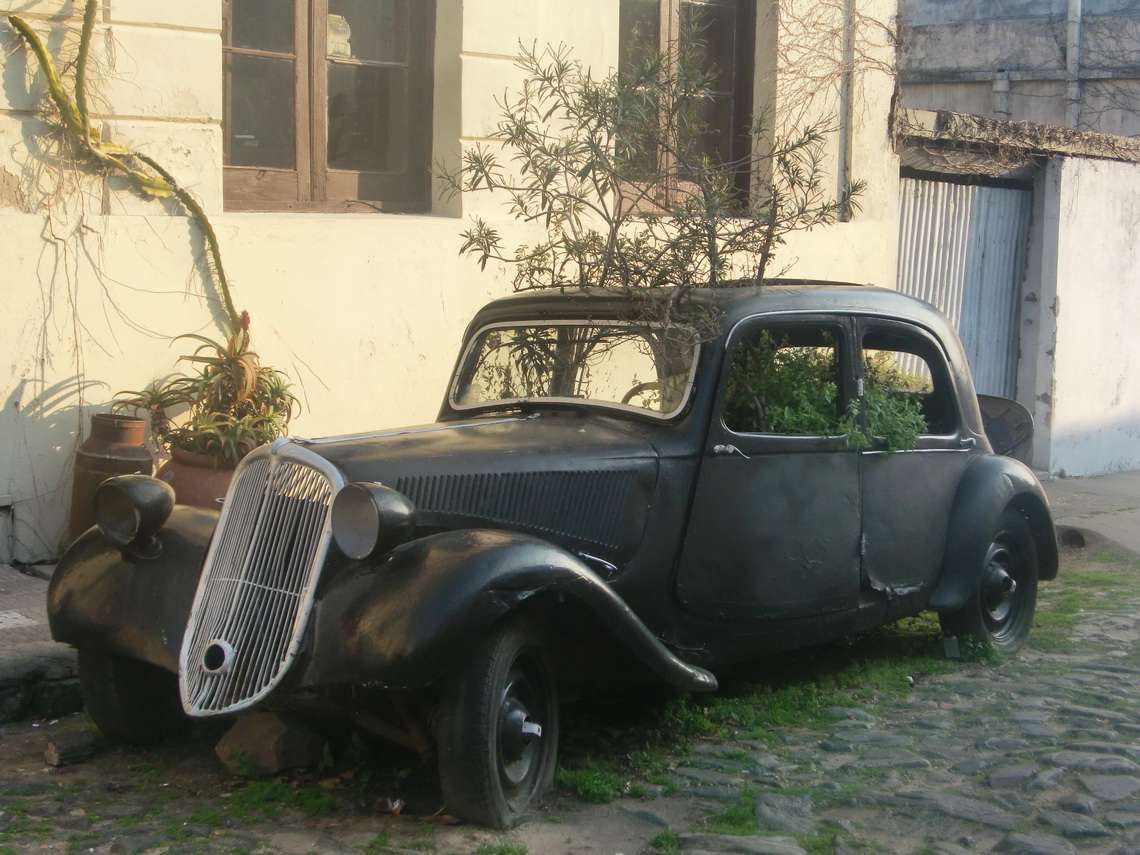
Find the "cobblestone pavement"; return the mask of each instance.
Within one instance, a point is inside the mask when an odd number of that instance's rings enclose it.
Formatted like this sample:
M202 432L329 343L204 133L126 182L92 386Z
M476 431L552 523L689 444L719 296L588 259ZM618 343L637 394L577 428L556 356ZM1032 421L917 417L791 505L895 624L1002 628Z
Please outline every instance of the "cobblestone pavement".
M655 799L625 798L597 808L557 795L534 820L507 834L381 813L386 804L362 800L350 781L333 780L340 811L324 815L319 801L299 805L300 793L325 793L317 787L296 790L272 781L261 783L257 799L221 770L207 740L149 750L103 748L89 761L54 769L44 765L44 735L82 726L82 718L0 727L0 855L37 852L150 853L368 853L415 851L512 854L524 846L531 855L643 852L663 829L678 833L674 845L687 855L717 852L804 855L871 853L970 855L994 851L1028 855L1140 855L1140 671L1135 654L1140 644L1140 603L1125 599L1077 625L1081 655L1048 654L1028 649L1012 663L963 667L948 675L920 678L903 697L862 707L836 709L829 725L785 731L774 744L757 741L702 741L676 762L673 794ZM732 805L752 810L762 833L742 837L702 833L699 821Z

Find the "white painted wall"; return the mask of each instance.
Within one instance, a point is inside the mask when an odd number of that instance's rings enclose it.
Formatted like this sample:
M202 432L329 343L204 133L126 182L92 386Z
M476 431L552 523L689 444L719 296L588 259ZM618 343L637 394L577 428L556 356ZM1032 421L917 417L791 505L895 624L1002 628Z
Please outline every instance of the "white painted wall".
M318 435L429 421L436 413L464 326L476 307L510 289L510 272L479 268L457 254L467 214L480 211L513 239L522 239L493 198L437 203L431 216L224 213L222 207L220 4L193 0L103 0L91 73L93 114L110 138L156 157L199 196L219 236L237 307L251 312L253 340L265 363L288 372L306 409L291 426L298 435ZM0 24L0 253L5 301L0 321L0 496L12 497L12 538L0 543L0 560L38 561L57 555L66 521L74 449L85 433L90 412L105 411L119 390L137 389L170 372L187 345L170 339L188 331L217 337L217 306L198 265L202 248L195 230L172 204L134 197L119 181L89 176L58 160L38 114L44 89L36 67L6 24ZM519 79L511 63L519 42L567 43L600 77L617 61L617 0L438 0L433 156L446 159L490 133L495 121L494 99ZM872 180L857 221L805 235L783 251L794 275L892 283L894 279L897 162L887 144L886 106L893 85L888 74L869 78L852 145L854 175ZM0 0L0 13L19 12L43 35L53 54L71 57L79 3L62 0ZM894 0L875 0L889 13Z
M1140 244L1135 240L1140 218L1140 166L1102 161L1067 159L1061 162L1057 206L1059 221L1056 272L1056 318L1055 373L1050 470L1075 475L1089 475L1123 469L1140 468L1140 385L1136 381L1140 367L1140 298Z
M1034 408L1036 428L1034 463L1055 475L1084 476L1140 467L1140 386L1134 381L1140 368L1140 301L1135 297L1140 283L1140 248L1134 239L1140 216L1140 165L1104 161L1058 158L1050 163L1036 189L1040 198L1030 251L1029 280L1040 285L1023 309L1022 379L1033 392L1021 401Z

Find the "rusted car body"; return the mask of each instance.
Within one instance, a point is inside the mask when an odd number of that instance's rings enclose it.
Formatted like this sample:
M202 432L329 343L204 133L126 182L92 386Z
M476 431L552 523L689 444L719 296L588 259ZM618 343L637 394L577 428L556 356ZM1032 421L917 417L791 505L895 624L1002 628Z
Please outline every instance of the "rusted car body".
M855 632L931 608L949 633L1011 653L1022 645L1032 620L1037 582L1057 575L1057 546L1046 498L1030 468L991 451L961 344L946 318L926 304L874 287L777 283L764 287L628 295L602 292L530 293L495 301L472 320L438 419L430 425L323 439L282 439L243 460L220 513L174 506L156 481L132 475L104 483L96 499L98 523L68 550L50 586L49 613L54 637L78 647L89 708L102 730L123 739L158 738L187 717L227 716L263 706L333 706L438 760L449 812L496 827L516 823L553 779L560 694L597 684L604 674L643 672L687 691L714 691L719 667Z

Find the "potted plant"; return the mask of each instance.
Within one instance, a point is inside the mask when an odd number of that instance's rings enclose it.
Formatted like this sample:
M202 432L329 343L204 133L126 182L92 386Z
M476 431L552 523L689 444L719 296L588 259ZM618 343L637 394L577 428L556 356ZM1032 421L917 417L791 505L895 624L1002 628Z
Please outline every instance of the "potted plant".
M140 391L120 392L112 408L148 416L156 443L172 457L159 471L158 476L173 485L178 502L216 508L227 487L235 466L248 452L285 434L289 422L299 405L284 374L261 364L257 353L252 350L248 314L243 312L238 326L223 343L194 333L178 337L199 342L198 348L178 361L192 364L198 370L157 381Z

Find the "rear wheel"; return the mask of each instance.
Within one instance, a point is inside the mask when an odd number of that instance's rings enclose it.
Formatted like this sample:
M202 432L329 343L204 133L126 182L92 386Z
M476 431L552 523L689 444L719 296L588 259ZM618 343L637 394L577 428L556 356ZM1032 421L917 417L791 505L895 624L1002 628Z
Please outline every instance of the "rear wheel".
M942 627L946 633L970 640L986 649L1009 655L1016 653L1026 641L1034 618L1038 577L1038 564L1035 544L1027 521L1017 510L1008 507L1000 516L986 553L976 589L964 606L957 611L940 616Z
M513 620L495 629L480 642L469 661L451 674L442 687L437 736L441 787L448 812L465 820L496 828L510 828L523 820L532 803L550 788L555 770L558 734L558 697L551 660L539 632L526 621Z
M133 744L152 744L182 735L189 730L191 720L182 712L176 675L154 665L130 658L94 650L81 648L78 652L79 679L87 713L105 737L114 742Z

